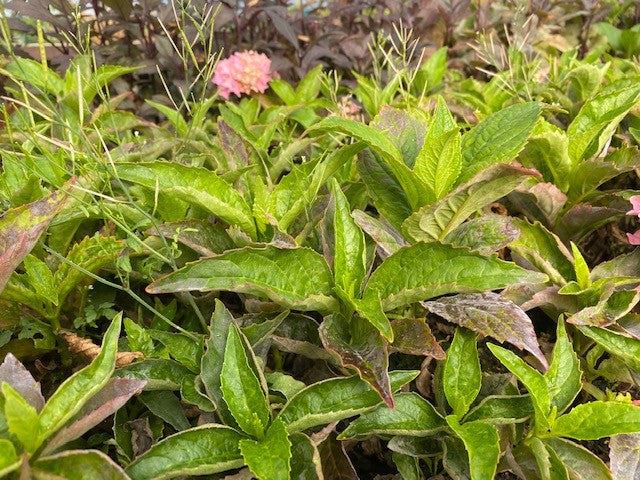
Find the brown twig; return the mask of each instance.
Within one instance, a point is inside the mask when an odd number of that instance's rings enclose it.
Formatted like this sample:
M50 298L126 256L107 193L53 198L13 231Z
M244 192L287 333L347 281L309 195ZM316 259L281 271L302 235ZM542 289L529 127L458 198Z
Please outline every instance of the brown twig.
M64 339L67 344L68 348L71 353L79 354L89 360L92 360L97 357L101 350L99 346L95 344L92 340L81 337L72 332L64 330L60 332L60 336ZM125 366L144 356L141 352L118 352L116 359L116 366L119 367Z

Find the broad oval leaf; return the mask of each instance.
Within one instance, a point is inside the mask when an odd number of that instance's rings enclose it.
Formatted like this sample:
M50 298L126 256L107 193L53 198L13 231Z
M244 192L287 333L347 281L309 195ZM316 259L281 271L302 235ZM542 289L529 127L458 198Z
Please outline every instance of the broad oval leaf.
M256 238L256 227L251 210L240 194L229 184L213 172L204 168L188 166L175 163L157 161L144 163L119 163L115 165L115 170L118 177L124 180L139 184L169 197L174 197L205 209L231 225L236 225L252 237Z
M301 431L319 425L326 424L363 413L380 403L380 397L368 384L357 376L342 378L335 378L319 382L309 386L300 391L287 403L278 416L285 424L289 432ZM417 377L418 371L395 371L390 373L391 387L394 392Z
M464 249L457 249L448 245L419 243L401 249L384 261L372 274L367 284L364 294L364 300L379 296L385 311L415 302L451 293L473 292L500 289L515 283L537 283L545 281L546 276L538 273L525 270L512 263L501 260L496 257L484 257Z
M432 301L421 303L425 308L451 322L474 331L484 336L489 336L501 342L507 342L534 355L543 366L547 367L547 361L539 347L535 331L530 318L519 306L495 293L488 292L479 294L463 294L442 298Z
M355 420L338 436L339 440L350 438L373 435L393 436L397 435L408 436L429 436L446 427L446 422L429 402L415 393L402 393L397 395L395 408L391 409L385 405L381 405L373 410L362 414L359 418Z
M63 382L45 404L40 414L41 436L47 438L61 427L72 417L79 412L86 402L106 385L114 371L122 320L122 313L118 313L105 333L99 354L88 366L77 372Z
M153 446L128 466L126 471L132 480L162 480L181 476L213 474L240 467L244 464L240 450L239 443L245 437L231 428L219 425L205 425L187 430L168 437Z
M226 252L221 255L191 263L179 270L159 279L146 288L149 293L170 293L184 291L194 291L226 290L250 294L269 299L290 309L329 311L336 307L336 301L332 296L333 282L331 273L323 257L313 250L306 248L284 249L271 246L265 247L250 247Z
M545 374L545 378L547 382L551 399L552 405L557 407L559 413L561 413L569 407L582 388L582 373L580 369L580 362L578 357L573 349L572 344L567 334L563 319L561 318L558 322L556 338L556 342L553 350L551 363L548 370Z
M500 449L498 432L494 426L482 421L476 421L460 424L456 421L455 417L449 416L446 419L450 427L463 442L468 456L471 480L493 480L495 475L500 454Z
M129 480L129 478L121 467L116 464L112 459L102 452L94 450L73 450L53 455L40 458L34 463L32 467L35 473L35 478L39 478L43 474L47 476L41 478L62 478L70 480Z

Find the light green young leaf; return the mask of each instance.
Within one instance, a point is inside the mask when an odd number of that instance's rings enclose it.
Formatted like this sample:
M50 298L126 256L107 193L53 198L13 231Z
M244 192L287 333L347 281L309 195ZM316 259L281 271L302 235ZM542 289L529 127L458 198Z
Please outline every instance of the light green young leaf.
M598 154L609 140L617 128L619 123L640 99L640 83L637 78L627 76L602 89L597 95L586 102L582 107L567 129L569 140L569 153L574 164L578 164L582 159Z
M240 441L240 449L243 457L247 465L258 480L289 480L291 468L292 444L288 437L285 425L281 420L275 420L269 428L263 440L259 441L245 439Z
M614 401L595 401L578 405L564 415L557 418L551 430L551 435L579 440L596 440L601 438L624 433L640 433L640 407L632 404Z
M417 157L413 170L422 180L433 193L432 201L443 197L455 183L462 167L461 136L454 120L445 103L443 98L439 95L438 102L422 147Z
M482 375L477 348L477 338L476 333L457 327L452 344L449 348L444 366L443 381L444 393L449 404L453 410L453 414L459 418L466 414L481 389Z
M359 315L366 319L390 342L394 342L394 334L392 326L388 318L385 314L379 296L374 295L370 295L362 299L355 299L352 303Z
M548 422L547 418L550 412L551 406L551 402L549 390L544 376L539 372L527 364L515 354L508 350L493 344L488 344L488 347L494 355L527 389L531 395L535 411L536 427L540 429L546 429Z
M492 165L507 162L515 158L523 148L539 117L541 111L540 104L536 102L530 102L512 105L493 114L467 132L462 139L462 146L463 168L460 181L463 182L469 179L477 173Z
M402 188L413 208L417 208L426 202L424 187L419 179L404 162L401 152L391 140L382 131L359 122L334 116L324 119L308 130L312 132L319 130L344 133L360 141L364 142L374 151L381 156Z
M549 369L544 375L548 386L552 405L556 407L560 414L569 407L582 388L580 363L578 358L567 335L564 321L561 317L558 321L556 340Z
M476 421L460 424L455 416L447 416L446 420L450 427L463 442L468 455L471 476L471 480L493 480L495 475L500 454L499 436L495 427L482 421Z
M181 333L167 332L160 330L150 329L146 330L152 339L160 342L167 350L170 356L179 363L185 366L195 373L199 372L201 359L203 352L203 339L200 335L196 339Z
M42 297L54 305L59 305L58 289L55 283L53 274L45 262L30 254L24 259L23 264L28 280L33 289Z
M2 383L2 393L4 397L4 416L10 432L17 437L24 447L27 452L31 453L35 452L42 442L39 433L40 424L37 410L32 406L8 383Z
M6 474L10 472L5 470L13 467L15 463L19 462L19 458L15 449L14 445L9 440L5 439L0 439L0 474Z
M211 424L190 429L165 438L137 458L127 467L126 472L133 480L162 480L181 476L198 475L210 475L243 466L244 462L239 447L239 442L246 437L232 429L224 426Z
M204 168L188 166L169 162L156 161L143 163L119 163L115 165L115 172L119 178L141 185L169 198L175 198L198 206L219 217L230 225L236 225L253 238L256 238L256 227L251 209L240 194L228 183L213 172Z
M403 222L402 229L406 237L415 241L442 241L461 224L475 212L503 197L521 185L538 172L532 170L510 165L498 165L480 173L472 179L444 197L434 204L425 206L411 215Z
M331 190L335 204L333 222L334 244L334 275L336 285L352 299L359 297L361 285L366 275L366 247L364 235L352 217L349 204L337 181L333 179L331 183Z
M187 123L180 112L168 106L150 100L146 100L146 103L160 112L164 115L174 128L179 136L183 137L187 135L189 131L189 127Z
M232 323L228 333L220 379L222 392L225 403L239 426L247 433L257 438L262 438L270 420L270 412L266 397L259 380L249 362L242 337L238 327Z
M62 383L46 403L40 413L41 439L45 439L55 432L77 413L88 400L105 386L114 371L122 320L122 313L118 313L104 335L100 352L89 365L74 374Z
M623 335L603 328L586 326L579 326L579 331L595 342L608 352L619 357L630 367L640 372L640 340Z
M572 252L574 260L574 268L576 280L581 289L585 289L589 288L591 284L589 268L585 260L577 246L572 242L571 243Z
M523 150L520 154L523 164L532 166L542 173L545 180L552 182L564 192L568 190L571 179L570 174L573 165L569 156L568 147L569 142L566 133L558 127L542 119L539 120Z
M544 443L555 452L567 469L572 480L612 480L611 473L605 464L595 455L582 446L567 440L558 438L545 438Z
M301 431L316 426L330 423L363 413L381 403L380 396L368 383L356 376L344 378L335 378L319 382L311 385L302 390L291 399L280 412L278 418L284 422L289 432ZM392 388L394 392L417 377L418 371L394 371L389 374Z
M396 404L394 409L390 409L385 405L381 405L371 411L364 413L357 419L351 422L349 426L338 436L338 440L374 435L393 436L397 435L422 437L429 436L446 427L446 422L429 402L415 393L401 393L396 396Z
M321 63L308 71L298 84L295 91L295 97L297 102L301 104L305 104L313 101L318 96L322 83L322 75L323 65Z
M33 465L33 469L35 473L35 478L62 478L70 480L130 480L125 471L103 452L95 450L73 450L49 456L38 459Z
M384 261L372 274L366 286L363 296L364 301L379 297L385 311L405 305L450 293L472 292L499 289L515 283L536 283L545 281L546 276L538 273L525 270L512 263L500 260L496 257L484 257L473 253L465 249L457 249L448 245L420 243L401 249Z
M189 264L181 269L157 280L146 288L149 293L167 293L195 290L199 291L224 290L250 294L269 299L287 308L305 311L309 310L330 311L336 306L336 300L332 297L333 285L332 275L326 262L320 254L308 248L282 249L271 246L265 247L246 247L242 249L228 251L216 257L208 258Z
M53 70L45 67L36 60L14 56L12 61L4 67L2 73L12 79L32 85L44 93L56 96L60 95L64 88L64 83L61 77Z

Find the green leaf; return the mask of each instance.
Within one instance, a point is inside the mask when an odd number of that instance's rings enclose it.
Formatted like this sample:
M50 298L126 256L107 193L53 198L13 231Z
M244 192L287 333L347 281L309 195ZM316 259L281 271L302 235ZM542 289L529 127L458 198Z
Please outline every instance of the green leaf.
M0 474L10 473L4 470L13 467L15 463L19 462L19 458L16 451L14 446L9 440L5 439L0 439Z
M334 275L336 285L352 299L359 295L362 282L366 274L366 247L363 233L355 222L351 215L351 209L348 202L337 181L333 179L331 186L331 192L335 203L333 221L334 247Z
M199 291L224 290L250 294L269 299L287 308L305 311L309 310L330 311L336 306L336 301L332 296L333 282L331 273L323 257L311 249L306 248L284 249L271 246L265 247L251 247L230 251L212 258L208 258L189 264L181 269L157 280L146 288L149 293L170 293L195 290Z
M193 377L193 373L180 364L172 360L166 359L147 359L142 361L136 362L118 369L114 372L114 376L122 378L130 378L148 381L144 390L179 390L185 378L190 376Z
M576 280L578 284L581 289L585 289L589 288L591 284L589 268L585 260L579 250L577 246L572 242L571 243L572 252L574 260L574 268Z
M520 268L514 264L500 260L496 257L484 257L463 249L457 249L448 245L420 243L401 249L387 259L372 273L362 297L366 301L379 297L385 311L416 302L450 293L483 291L503 288L514 283L537 283L545 280L546 276Z
M561 317L558 322L556 338L556 342L553 350L551 363L549 369L545 374L545 378L548 386L551 399L551 404L556 407L560 414L569 407L582 388L580 364L579 359L572 347L572 344L567 335L564 321Z
M49 302L55 305L59 305L58 293L58 289L54 280L54 276L46 263L34 256L30 254L24 258L23 265L30 284L38 294Z
M613 475L616 480L634 480L640 473L640 451L639 446L640 434L625 434L621 435L612 436L609 442L610 450L610 469Z
M545 444L555 452L565 466L566 466L572 480L612 480L611 473L605 464L595 455L583 447L570 441L558 438L548 438L543 440Z
M446 427L446 422L429 402L415 393L401 393L396 395L396 407L392 409L385 405L381 405L371 411L364 413L357 419L351 422L347 428L338 436L339 440L375 435L390 436L400 435L405 436L429 436Z
M278 418L284 422L289 432L301 431L316 426L333 422L363 413L380 403L380 397L369 385L358 376L342 378L335 378L319 382L311 385L302 390L290 400L280 412ZM414 379L418 372L414 371L390 371L391 387L394 392Z
M258 480L288 480L290 477L292 451L291 450L292 444L288 437L285 425L281 420L276 420L269 428L263 440L257 441L246 439L240 441L240 449L243 457L247 465Z
M620 122L640 98L640 86L637 78L627 76L602 89L597 95L586 101L567 129L569 140L569 153L574 164L579 163L583 158L593 156L600 152L612 136Z
M540 429L547 429L547 417L550 411L551 405L550 393L544 376L539 372L528 365L514 353L496 345L488 344L488 347L493 354L527 389L531 395L535 411L536 427Z
M13 79L33 86L45 93L57 96L61 94L64 88L64 83L61 77L55 71L45 67L38 61L31 59L14 56L11 62L6 65L3 70L3 74Z
M170 425L177 431L186 430L191 426L183 410L180 400L171 391L150 391L142 392L137 398L148 408L150 412L157 416Z
M319 94L322 83L322 75L323 65L320 64L309 70L297 85L295 92L296 101L301 104L305 104L313 101Z
M460 425L455 416L447 416L446 420L450 427L463 442L468 455L471 478L471 480L493 480L495 475L500 454L500 450L498 433L495 427L481 421L468 422Z
M403 480L422 480L424 477L419 463L419 459L401 453L393 452L392 454L392 458Z
M45 439L61 427L82 408L86 402L106 385L115 369L115 363L122 320L122 313L118 313L104 335L100 352L92 362L86 367L77 372L63 382L48 400L40 413L41 438Z
M129 478L121 467L119 466L103 452L92 450L73 450L54 455L40 458L34 463L32 467L35 473L35 478L63 478L69 480L128 480Z
M469 181L450 193L434 204L423 207L414 213L403 222L402 229L407 238L411 238L415 241L442 241L475 212L503 197L521 185L528 179L537 172L519 166L505 165L497 165L480 173Z
M468 330L457 328L452 342L447 352L443 375L443 385L446 398L453 410L453 414L460 418L467 412L480 391L482 380L482 375L477 348L477 338L476 334Z
M579 326L579 331L595 342L608 352L621 358L627 365L640 372L640 340L633 338L602 328L586 326Z
M324 119L309 129L310 132L321 130L333 132L341 132L367 144L376 153L381 156L397 181L398 181L407 197L411 206L415 209L425 202L424 188L419 179L405 163L401 152L386 134L379 129L351 120L333 116Z
M39 434L40 423L38 413L35 408L28 403L11 385L3 382L2 385L2 393L4 397L4 416L8 426L9 431L18 438L27 452L32 453L39 447L42 441Z
M564 415L557 418L550 433L555 436L572 438L578 440L594 440L619 434L640 432L640 407L632 404L613 401L596 401L578 405Z
M479 420L484 420L485 422L497 425L502 424L520 423L528 419L534 412L530 396L528 395L492 395L485 398L464 417L464 422Z
M316 446L309 437L301 433L294 433L289 437L292 444L291 451L291 469L290 478L304 480L323 480L323 475L319 452Z
M447 107L443 98L438 96L436 109L432 118L430 127L425 137L422 148L418 154L413 170L422 180L432 192L432 200L442 198L454 185L462 169L461 136L453 118Z
M223 398L229 410L240 427L247 433L258 438L262 438L270 419L270 412L266 397L259 380L251 367L240 331L236 325L232 323L228 333L220 379Z
M541 109L537 101L512 105L493 114L467 132L462 139L462 146L463 168L460 181L465 181L477 173L492 165L508 162L517 156L524 146L540 115Z
M486 256L491 255L506 247L519 236L519 232L515 226L511 217L494 214L488 214L470 219L461 224L445 237L443 243L451 244L455 247L466 248Z
M203 341L202 337L194 338L181 333L166 332L159 330L149 329L147 331L151 338L160 342L167 350L171 357L195 373L200 370L200 364L203 351Z
M519 157L525 165L532 166L542 173L546 181L552 182L563 191L567 191L572 180L570 175L573 165L569 156L568 147L569 142L566 133L558 127L544 120L540 120L534 129Z
M115 172L120 179L132 182L143 186L169 198L175 198L196 205L217 216L231 225L236 225L253 238L256 238L256 227L251 210L240 194L229 184L213 172L204 168L187 166L176 163L157 161L142 163L119 163L115 165Z
M177 134L181 137L187 136L189 131L189 127L187 123L180 112L168 106L164 105L160 103L149 100L145 100L145 102L163 114L171 124L174 128Z
M547 367L547 361L539 347L535 331L530 318L518 305L493 292L477 294L461 294L442 298L427 302L422 302L422 306L449 321L485 336L490 336L501 342L507 342L534 355L541 365Z
M379 296L375 295L371 295L362 299L355 299L352 303L359 315L366 319L390 342L394 342L394 333L390 322L384 312Z
M233 429L219 425L205 425L184 431L168 437L153 446L135 460L125 470L132 480L161 480L180 476L199 475L209 475L240 467L244 465L238 442L245 437Z

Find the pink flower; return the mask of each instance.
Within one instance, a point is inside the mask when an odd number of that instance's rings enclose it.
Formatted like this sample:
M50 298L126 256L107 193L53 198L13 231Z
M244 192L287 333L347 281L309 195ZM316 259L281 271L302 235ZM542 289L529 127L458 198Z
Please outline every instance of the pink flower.
M627 238L630 245L640 245L640 230L639 230L632 234L628 233L626 234Z
M640 216L640 195L635 195L631 197L630 198L630 202L632 206L631 210L627 212L627 215L636 215Z
M268 88L268 83L272 78L270 73L271 61L266 55L252 51L235 52L234 54L218 63L212 81L218 87L219 93L224 99L228 99L231 93L237 96L254 92L258 92L262 93Z

